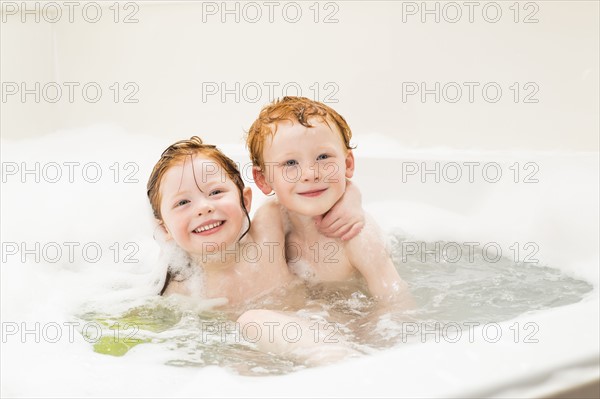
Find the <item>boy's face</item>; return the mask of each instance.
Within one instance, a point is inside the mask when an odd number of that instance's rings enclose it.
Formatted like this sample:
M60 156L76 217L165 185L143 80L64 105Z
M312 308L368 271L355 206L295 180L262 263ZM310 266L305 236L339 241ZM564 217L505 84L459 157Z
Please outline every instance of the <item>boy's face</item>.
M246 218L240 204L239 191L236 185L226 174L221 166L213 160L196 154L191 162L187 160L169 168L161 180L161 212L167 233L167 239L174 239L177 244L188 253L198 255L216 250L215 246L228 245L235 242L241 233L243 222ZM247 210L250 206L251 196L251 190L246 186L244 193L244 199Z
M275 135L267 138L263 152L265 166L264 170L259 171L255 169L255 181L263 193L267 194L274 191L282 205L289 210L307 216L315 216L324 214L338 201L345 191L347 178L352 176L354 168L354 160L352 152L346 150L339 131L333 123L328 124L317 119L312 119L308 122L314 127L308 128L297 122L286 121L278 123Z

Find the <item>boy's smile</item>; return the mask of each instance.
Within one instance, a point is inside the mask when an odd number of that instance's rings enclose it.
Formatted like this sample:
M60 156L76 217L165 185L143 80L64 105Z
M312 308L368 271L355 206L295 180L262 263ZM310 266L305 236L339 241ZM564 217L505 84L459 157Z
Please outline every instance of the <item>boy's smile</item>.
M328 188L323 188L325 189L311 190L304 192L299 192L298 194L303 196L310 197L316 197L324 193L327 189Z
M354 159L351 151L345 149L339 132L333 123L328 124L317 119L311 119L310 123L313 127L306 127L297 122L286 121L278 123L275 134L267 139L263 154L265 163L264 178L259 177L256 181L260 189L266 193L274 191L282 205L290 211L306 216L315 216L324 214L338 201L345 191L347 177L351 177L354 169Z

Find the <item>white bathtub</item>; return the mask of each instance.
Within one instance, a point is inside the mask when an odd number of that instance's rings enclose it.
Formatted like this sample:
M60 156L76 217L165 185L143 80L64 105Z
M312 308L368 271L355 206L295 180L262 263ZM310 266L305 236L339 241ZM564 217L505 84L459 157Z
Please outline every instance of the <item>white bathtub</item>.
M8 175L0 193L2 243L44 243L95 242L105 251L101 261L33 262L31 254L24 263L13 246L4 248L0 273L2 322L1 395L9 397L180 397L247 396L258 397L315 396L416 397L515 396L541 397L590 381L598 381L598 254L598 2L525 2L515 9L512 2L486 2L476 5L473 24L463 2L340 1L332 2L282 2L270 23L266 2L238 2L237 13L261 7L263 19L255 24L245 16L238 24L234 15L206 14L207 7L225 7L225 2L165 1L77 3L70 23L68 2L2 2L1 69L4 93L0 122L2 163L58 163L64 172L60 183L21 181L18 173ZM594 291L578 303L501 322L502 338L494 344L483 340L405 345L373 356L278 377L248 378L214 367L198 369L165 366L163 356L150 345L138 345L123 357L100 355L77 333L69 340L65 325L83 301L113 294L130 285L128 296L145 295L153 276L151 265L158 255L145 198L145 181L160 152L171 142L195 134L220 145L244 164L248 158L241 146L242 130L251 124L275 83L273 96L282 97L285 85L299 86L305 96L328 98L353 128L357 160L356 181L362 190L365 206L386 229L398 228L416 239L499 243L507 255L518 241L521 255L529 254L526 243L536 244L538 260L594 285ZM471 82L500 84L505 94L496 104L484 100L479 89L473 102L465 94L460 101L402 100L401 90L405 83L432 86ZM401 177L423 163L431 169L438 162L457 162L464 175L458 183L420 183L419 174ZM6 329L37 324L61 326L63 336L56 343ZM263 96L254 102L253 92L237 101L235 94L206 96L206 88L261 87ZM536 323L538 343L514 342L514 324ZM462 11L461 22L434 21L435 15L405 13L428 6L443 12ZM105 176L99 183L82 182L81 167L96 161ZM498 183L490 183L481 177L483 164L497 162L504 174ZM303 20L291 24L280 12L297 4L303 9ZM83 97L85 85L100 85L104 95L97 103ZM122 263L129 241L138 245L137 264ZM501 6L502 21L492 23L481 11ZM79 162L74 184L68 181L64 162ZM533 163L538 166L538 183L523 183ZM464 162L480 162L470 184ZM531 104L524 101L532 82L539 88ZM257 57L267 40L277 54ZM69 100L67 82L77 82L74 101ZM111 247L117 241L120 263L113 262ZM90 22L99 3L103 19ZM519 183L513 183L515 162L519 162ZM397 143L412 143L423 150L410 150ZM64 89L60 100L55 101L55 87ZM17 10L26 3L38 12ZM124 183L131 172L138 183ZM264 197L255 189L255 206ZM474 151L454 151L449 148L470 148ZM97 125L113 123L124 129ZM515 89L523 89L515 102Z
M535 242L540 249L535 258L570 275L593 283L594 291L576 304L524 315L498 324L502 335L494 344L483 338L481 325L457 342L444 341L401 346L373 355L330 366L308 369L282 376L244 377L214 366L199 369L166 366L151 345L138 345L121 358L97 354L77 333L71 342L64 337L54 344L43 338L35 343L35 334L2 334L2 396L25 396L184 397L242 396L261 397L350 397L480 397L515 396L540 397L598 379L598 153L475 153L444 151L411 151L371 138L359 142L358 156L355 180L363 192L364 205L386 229L399 228L415 239L467 242L497 242L505 250L514 243ZM139 182L126 187L109 182L100 188L86 183L69 184L57 189L53 184L23 184L8 175L2 191L2 242L40 240L67 241L75 234L91 241L92 228L101 233L99 243L134 241L140 244L139 265L114 264L109 258L96 264L71 262L21 262L13 255L2 266L2 328L11 323L63 323L73 318L71 312L84 300L117 292L110 284L125 280L136 289L128 293L143 295L157 250L152 240L144 192L145 177L165 143L148 137L137 137L101 128L63 134L52 138L2 143L3 161L19 160L43 162L80 159L95 160L103 167L130 159L140 165ZM497 163L504 175L497 183L489 183L477 173L472 184L465 177L457 183L434 183L430 174L424 184L412 167L423 162L431 169L437 161L442 169L447 162ZM539 168L535 176L539 183L514 183L509 166L534 162ZM525 323L535 323L537 343L525 343ZM240 145L224 149L245 164L246 157ZM129 151L140 138L144 140L144 151ZM255 189L255 200L258 204L265 198ZM77 143L67 150L60 150L75 139ZM42 235L31 233L33 224ZM402 184L402 167L407 173ZM515 322L520 335L515 339Z

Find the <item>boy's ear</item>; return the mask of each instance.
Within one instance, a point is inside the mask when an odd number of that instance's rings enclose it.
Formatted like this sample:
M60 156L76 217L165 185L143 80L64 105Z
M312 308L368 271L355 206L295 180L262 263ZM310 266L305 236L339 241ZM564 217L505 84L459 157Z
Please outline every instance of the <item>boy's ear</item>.
M243 200L245 209L249 213L251 209L252 197L252 191L250 187L245 187L242 193Z
M352 177L354 172L355 162L352 150L349 150L345 160L346 170L345 176L346 178L350 178Z
M265 195L269 195L273 190L272 189L268 183L266 177L262 171L260 167L254 166L253 167L252 172L254 181L257 186Z

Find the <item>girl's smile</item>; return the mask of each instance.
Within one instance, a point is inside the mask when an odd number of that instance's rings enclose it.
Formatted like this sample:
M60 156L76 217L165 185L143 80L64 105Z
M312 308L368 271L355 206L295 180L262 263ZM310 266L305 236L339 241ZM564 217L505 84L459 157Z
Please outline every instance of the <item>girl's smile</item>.
M210 235L215 233L218 232L225 222L224 220L217 221L213 220L211 220L207 222L202 224L192 231L193 233L203 235Z
M182 162L174 165L165 172L160 185L161 199L161 211L168 239L173 239L182 249L191 254L202 254L208 246L213 247L225 248L238 241L245 226L246 217L240 202L240 192L236 185L227 175L219 163L208 157L196 154L193 159L187 158ZM244 197L245 206L249 209L251 197L250 188L245 188Z

